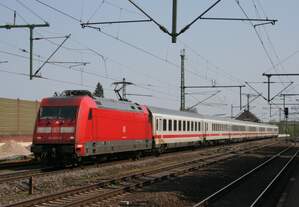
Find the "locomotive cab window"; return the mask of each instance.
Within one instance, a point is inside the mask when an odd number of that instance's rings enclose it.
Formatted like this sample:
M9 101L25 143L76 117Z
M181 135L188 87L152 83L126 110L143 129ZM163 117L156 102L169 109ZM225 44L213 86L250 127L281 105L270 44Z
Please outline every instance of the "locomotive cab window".
M58 107L48 106L44 106L46 107L41 107L39 116L41 120L42 119L74 119L76 118L77 108L76 106L66 106Z

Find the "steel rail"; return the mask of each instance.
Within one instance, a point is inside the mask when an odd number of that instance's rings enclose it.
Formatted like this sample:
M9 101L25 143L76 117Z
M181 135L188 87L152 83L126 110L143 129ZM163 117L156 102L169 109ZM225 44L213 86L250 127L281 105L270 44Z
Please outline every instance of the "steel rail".
M26 170L18 172L2 174L0 174L0 184L5 182L16 181L26 179L33 177L42 176L46 176L54 173L58 173L66 169L58 169L58 168L54 166L55 167L48 167L36 169L30 170Z
M0 175L0 183L12 181L24 179L34 175L34 176L39 174L40 172L41 174L41 169L34 169L32 170L22 170L18 172L9 173L1 174Z
M184 166L189 164L187 163L181 163L183 164L182 169L172 168L170 165L170 171L168 174L160 176L153 177L149 180L136 182L134 179L135 183L107 192L99 193L95 193L95 195L89 196L85 198L78 200L74 202L68 203L62 206L65 207L72 207L88 205L92 203L101 201L104 199L135 189L158 181L161 180L176 176L193 171L194 171L200 168L216 162L222 161L231 157L227 156L229 157L222 157L222 158L215 161L215 160L210 161L210 162L199 164L197 162L193 163L191 163L191 166ZM159 173L160 169L158 169L156 173ZM219 157L217 155L213 157ZM171 170L175 170L176 171L171 171Z
M203 159L196 159L189 162L183 162L176 165L172 165L161 168L155 169L151 171L137 175L133 175L130 179L130 181L134 181L133 184L126 185L110 191L106 192L97 192L82 198L74 201L69 202L64 205L60 205L63 207L71 207L88 205L94 202L98 202L104 199L110 198L114 196L146 185L162 180L196 170L202 167L230 158L229 154L226 158L222 156L219 160L211 160L205 163L198 163L205 160ZM167 173L159 176L153 177L153 175L165 172L163 173ZM219 157L222 155L216 155L211 157L215 158ZM147 180L147 176L152 176L151 178ZM139 181L142 177L146 180ZM128 178L121 179L127 181Z
M33 177L44 176L46 176L51 175L56 173L60 173L66 170L66 168L58 168L54 166L50 167L48 167L44 168L31 170L12 173L10 173L0 174L0 184L6 182L21 180L25 179L29 179ZM262 147L265 147L274 144L265 144L267 145L263 145ZM118 161L114 161L113 163L117 162L118 164ZM93 167L94 165L90 166L86 167ZM231 152L234 152L234 150L231 150ZM121 164L124 161L120 161ZM97 163L96 165L98 165Z
M289 166L294 160L298 154L299 150L289 159L289 160L284 166L278 173L271 181L261 193L256 199L250 206L250 207L254 207L258 205L258 203L260 203L261 202L263 198L270 189L272 186L273 188L274 183L282 176L282 173L286 171L286 170Z
M213 199L233 186L249 176L273 160L277 158L283 153L291 149L291 147L287 147L287 148L278 153L274 155L270 158L268 159L264 162L259 165L248 172L244 174L230 183L220 189L214 193L210 195L198 203L194 205L193 206L193 207L197 207L204 206L208 201Z
M37 165L39 164L35 162L31 159L24 159L26 160L21 160L9 162L0 162L0 170L4 170L8 169L13 168L21 167L29 165Z
M32 206L34 205L51 202L54 202L61 199L67 199L67 197L77 197L78 200L74 201L69 201L67 205L71 203L69 206L73 206L77 203L88 202L92 199L96 199L99 197L103 198L107 198L119 193L127 191L130 189L157 181L165 178L170 176L174 176L181 173L186 173L204 166L218 162L230 158L234 156L238 156L238 154L230 154L233 152L243 152L255 150L271 145L276 143L272 143L256 147L256 146L243 149L237 149L224 152L216 155L208 156L203 158L199 158L174 164L173 163L160 167L156 167L156 169L146 170L132 174L127 175L105 180L98 183L85 186L78 188L56 193L41 197L35 198L30 200L24 201L6 206L9 207ZM163 172L174 170L175 168L176 171L163 176L153 180L147 180L142 182L138 182L130 186L126 186L120 189L113 190L100 195L96 192L96 196L88 196L84 199L79 197L89 193L92 194L99 189L111 184L115 184L115 183L129 180L138 179ZM221 159L215 160L210 160L218 157ZM179 168L184 168L180 170L176 170ZM222 156L226 154L228 156Z

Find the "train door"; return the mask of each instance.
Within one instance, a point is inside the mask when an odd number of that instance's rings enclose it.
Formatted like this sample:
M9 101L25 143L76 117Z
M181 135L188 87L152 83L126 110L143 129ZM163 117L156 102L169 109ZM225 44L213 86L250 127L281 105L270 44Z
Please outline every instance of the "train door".
M230 124L228 124L228 137L230 141L231 139L232 129L232 125Z
M86 129L86 133L87 131L86 137L88 137L88 140L92 140L96 137L94 135L97 133L94 130L94 119L93 117L95 112L93 108L90 108L88 114L88 119Z
M153 120L153 131L154 141L155 145L159 145L159 144L163 138L163 133L161 133L163 129L162 124L162 117L158 116L155 116Z

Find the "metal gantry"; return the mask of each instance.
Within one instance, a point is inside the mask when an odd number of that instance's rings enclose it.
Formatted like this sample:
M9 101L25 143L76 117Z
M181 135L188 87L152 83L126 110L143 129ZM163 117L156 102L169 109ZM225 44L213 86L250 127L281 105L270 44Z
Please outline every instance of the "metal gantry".
M181 92L181 97L180 110L183 111L185 110L185 75L184 70L186 69L184 69L185 53L185 49L182 49L181 52L180 56L181 58L181 88L180 86Z
M172 43L176 43L176 41L177 37L186 31L195 23L199 20L207 20L236 21L243 21L264 22L256 25L266 24L270 24L274 25L278 20L274 19L270 19L266 18L264 19L258 18L260 19L254 18L234 18L228 17L230 18L220 17L205 17L203 16L207 13L217 5L222 0L218 0L215 2L197 17L195 19L185 26L178 32L177 31L177 0L173 0L172 17L172 32L165 31L165 27L161 30L171 36L172 40ZM132 3L132 0L128 0L128 1ZM145 13L143 10L141 11Z
M263 73L262 75L267 77L268 92L268 96L267 101L270 102L275 96L271 98L270 95L271 97L270 85L271 81L270 80L272 76L299 76L299 73L283 73L277 74ZM281 91L282 93L286 88ZM276 96L279 95L278 93ZM289 87L289 86L290 85L286 86ZM292 81L291 84L293 83Z
M152 22L157 26L158 26L160 30L170 36L171 38L172 43L176 43L177 39L178 36L185 32L195 23L199 20L213 20L220 21L218 20L227 21L243 21L258 22L262 22L262 23L254 25L256 26L268 24L270 24L274 25L278 20L274 19L262 18L237 18L227 17L229 18L223 17L204 17L210 10L214 8L217 4L221 2L221 0L218 0L211 5L205 10L197 17L188 24L183 27L178 31L177 28L177 20L178 0L172 0L172 31L170 32L165 26L161 24L157 21L140 6L133 0L128 0L128 2L134 6L137 9L144 15L149 19L118 21L93 22L91 22L81 23L82 28L83 28L87 27L95 29L100 30L102 29L96 25L111 24L136 23Z
M30 77L29 75L31 81L34 76L35 78L35 74L33 74L33 39L34 41L33 35L33 31L35 28L42 27L48 27L50 26L49 23L45 22L44 24L34 24L16 25L8 25L10 24L4 25L0 25L0 29L2 28L6 29L21 28L28 28L30 33Z
M278 104L272 103L274 102L272 101L284 91L291 86L294 82L279 82L282 83L290 83L282 89L272 97L271 98L270 84L274 83L278 83L276 82L271 82L270 79L273 76L290 76L299 75L299 74L268 74L264 73L261 75L266 76L267 76L267 82L252 82L255 83L266 83L268 86L268 93L267 97L266 97L256 89L248 82L245 82L247 86L248 86L253 90L269 104L269 118L271 119L272 116L271 111L272 110L271 106L274 105L280 105Z
M186 94L185 89L203 88L239 88L240 104L240 112L242 109L242 88L247 86L243 85L221 85L203 86L186 86L185 83L185 49L182 49L180 54L181 60L181 77L180 96L181 94L180 101L180 110L182 111L186 110L185 101L185 96ZM201 101L188 108L189 109L191 109L203 102ZM221 91L217 91L214 95L213 93L212 96L208 97L208 99L218 94ZM204 102L206 100L205 98Z

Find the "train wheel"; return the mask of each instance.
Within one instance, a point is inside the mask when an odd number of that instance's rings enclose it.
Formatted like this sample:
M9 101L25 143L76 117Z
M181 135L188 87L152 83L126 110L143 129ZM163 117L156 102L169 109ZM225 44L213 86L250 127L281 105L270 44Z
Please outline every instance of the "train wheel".
M41 160L41 154L37 153L34 153L34 160L40 162Z
M72 161L70 162L72 162L72 166L75 167L77 167L81 165L82 163L82 158L77 156L75 153L72 157Z
M138 151L134 153L134 157L133 160L140 160L142 156L142 152L140 151Z
M154 152L155 156L161 156L159 155L163 153L166 152L167 148L167 145L165 144L161 145L160 146L160 147L155 149Z

